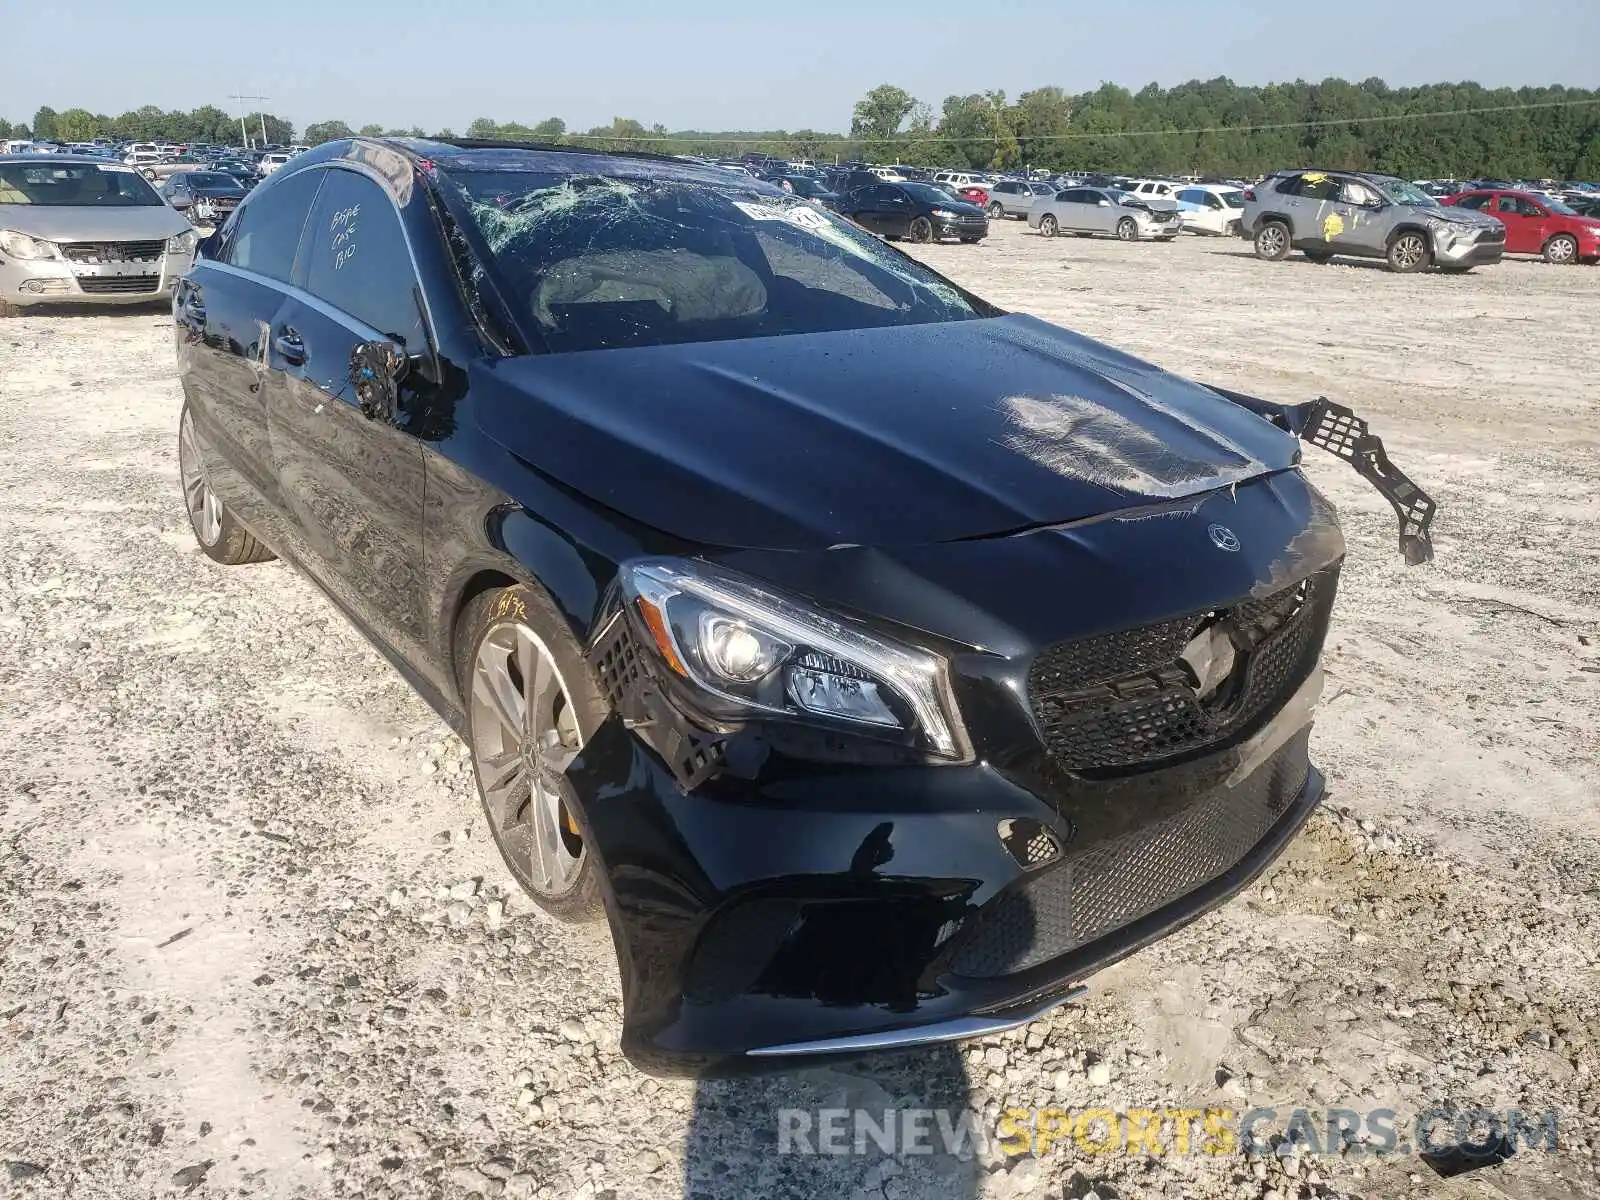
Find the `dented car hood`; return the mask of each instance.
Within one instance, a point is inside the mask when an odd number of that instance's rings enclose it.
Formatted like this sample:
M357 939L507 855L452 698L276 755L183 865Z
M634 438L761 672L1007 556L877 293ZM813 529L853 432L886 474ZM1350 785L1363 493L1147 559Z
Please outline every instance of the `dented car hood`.
M1203 387L1081 336L1024 315L970 321L502 359L475 367L476 420L487 437L553 479L631 518L678 537L712 546L801 550L847 545L917 545L1000 534L1192 495L1293 466L1299 457L1295 438Z

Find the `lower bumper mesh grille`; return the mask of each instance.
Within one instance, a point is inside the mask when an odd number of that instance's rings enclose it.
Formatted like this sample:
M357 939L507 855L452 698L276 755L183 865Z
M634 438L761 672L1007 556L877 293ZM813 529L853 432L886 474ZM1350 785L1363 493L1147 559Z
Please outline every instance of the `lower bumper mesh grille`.
M156 275L141 275L139 276L79 276L77 282L83 292L91 294L155 294L160 288L160 277Z
M1307 781L1309 731L1300 732L1239 786L1203 793L1192 805L1161 821L1093 845L996 898L982 910L951 957L949 967L954 973L974 978L999 977L1032 968L1104 936L1219 878L1248 856L1301 793Z

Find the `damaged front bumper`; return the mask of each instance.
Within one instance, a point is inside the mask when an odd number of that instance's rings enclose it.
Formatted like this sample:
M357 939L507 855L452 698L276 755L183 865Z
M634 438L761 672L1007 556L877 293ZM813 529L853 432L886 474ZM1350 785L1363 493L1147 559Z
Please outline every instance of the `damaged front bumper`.
M893 551L857 547L813 555L751 550L730 556L724 565L808 595L832 611L867 612L873 600L984 651L953 655L953 685L973 744L964 761L938 764L767 724L716 729L686 714L654 661L645 628L617 607L588 652L613 712L565 777L604 885L625 995L624 1050L647 1071L683 1074L726 1073L981 1035L1027 1022L1071 998L1087 976L1226 901L1278 856L1322 795L1322 778L1309 762L1310 725L1343 544L1329 506L1292 470L1188 500L1020 535ZM1182 663L1196 648L1196 630L1226 631L1233 664L1197 687Z
M909 1047L989 1034L1031 1021L1080 994L1079 981L1224 903L1272 863L1322 797L1323 777L1306 763L1306 726L1237 786L1162 795L1161 816L1133 833L1134 846L1104 838L1037 870L1022 867L996 833L1005 822L1029 822L1067 842L1077 833L1071 816L982 763L960 768L850 769L807 775L778 771L753 782L721 776L687 793L656 751L613 716L586 746L567 779L587 803L587 838L600 849L625 998L624 1051L640 1067L659 1074L741 1073L873 1050ZM1188 847L1200 876L1191 888L1082 943L1061 915L1076 890L1113 904L1118 885L1103 869L1109 854L1152 855ZM1259 837L1237 847L1212 844L1216 828L1260 828ZM1195 779L1223 764L1194 767ZM1116 868L1138 872L1136 858Z

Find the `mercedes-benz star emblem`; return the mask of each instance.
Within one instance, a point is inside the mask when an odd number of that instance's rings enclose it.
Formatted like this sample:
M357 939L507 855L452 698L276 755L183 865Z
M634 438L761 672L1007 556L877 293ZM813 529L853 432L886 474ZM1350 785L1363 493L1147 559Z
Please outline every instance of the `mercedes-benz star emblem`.
M1235 552L1239 550L1240 544L1238 537L1233 531L1224 525L1214 523L1209 526L1208 531L1211 540L1218 549L1229 552Z

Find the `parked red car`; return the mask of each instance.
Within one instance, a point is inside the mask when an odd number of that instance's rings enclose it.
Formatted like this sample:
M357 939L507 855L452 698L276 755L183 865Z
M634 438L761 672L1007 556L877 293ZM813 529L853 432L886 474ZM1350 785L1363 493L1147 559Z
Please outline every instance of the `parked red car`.
M959 198L986 210L989 202L989 193L985 188L974 185L954 189Z
M1482 189L1468 191L1442 198L1442 203L1489 213L1506 225L1505 253L1542 255L1549 263L1600 262L1600 219L1581 215L1552 198L1523 191Z

